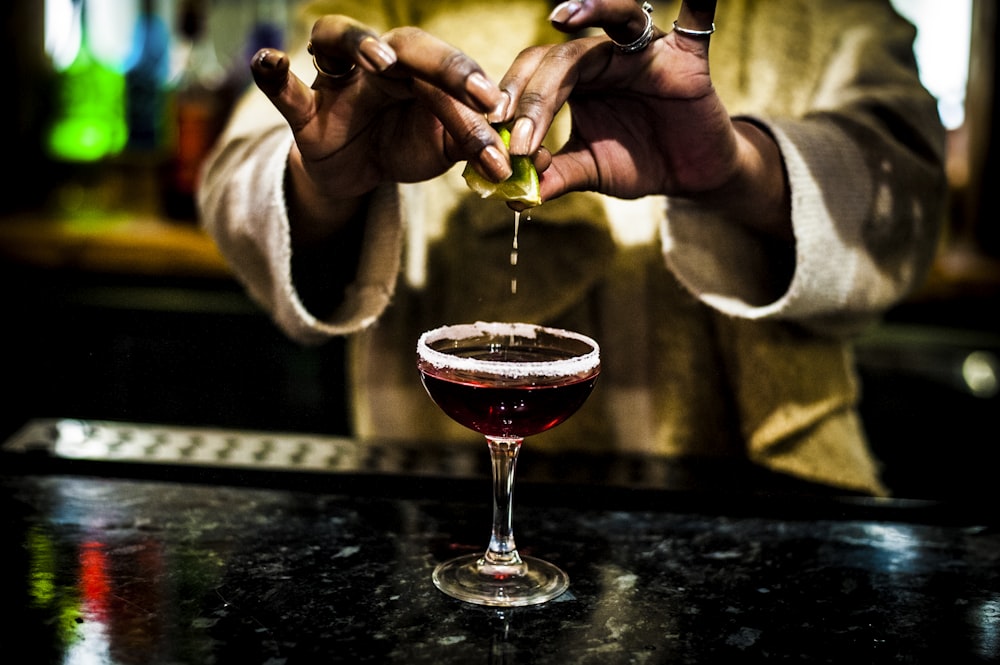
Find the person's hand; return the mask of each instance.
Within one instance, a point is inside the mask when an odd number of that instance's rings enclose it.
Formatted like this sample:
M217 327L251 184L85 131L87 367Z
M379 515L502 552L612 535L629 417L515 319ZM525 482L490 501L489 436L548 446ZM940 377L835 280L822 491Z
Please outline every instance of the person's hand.
M548 200L570 191L589 190L629 199L652 194L692 197L718 208L754 206L755 216L750 222L769 234L788 238L790 233L786 185L778 151L771 137L751 123L733 122L713 86L709 68L709 36L714 28L714 1L685 0L676 23L686 31L663 31L647 21L647 13L636 0L569 0L557 6L549 18L557 28L570 33L596 26L608 35L525 49L499 84L512 101L504 110L504 119L513 120L510 153L536 155L557 111L568 101L572 120L571 136L541 172L541 199ZM618 45L635 43L637 49L629 53Z
M456 161L471 160L484 176L499 181L511 175L507 149L484 115L496 109L504 98L496 84L489 81L477 63L460 51L416 27L397 28L382 35L346 16L321 17L313 27L309 46L318 74L310 87L289 70L288 55L270 48L257 52L251 64L255 82L287 120L296 140L288 161L294 207L307 218L333 226L347 218L359 199L382 182L412 182L425 180L443 173Z

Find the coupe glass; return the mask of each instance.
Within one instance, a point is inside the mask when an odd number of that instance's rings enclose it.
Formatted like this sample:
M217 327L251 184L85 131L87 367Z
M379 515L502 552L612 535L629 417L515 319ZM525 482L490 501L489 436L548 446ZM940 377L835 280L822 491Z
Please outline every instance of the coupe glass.
M512 499L516 461L524 438L552 428L570 417L588 399L600 371L599 345L580 333L522 323L479 323L446 326L422 333L417 344L417 364L424 387L434 402L453 420L484 435L491 455L493 484L493 526L486 553L466 555L438 565L433 574L434 585L446 594L474 604L504 607L534 605L555 598L568 588L568 576L557 566L533 557L519 555L514 538L512 523Z

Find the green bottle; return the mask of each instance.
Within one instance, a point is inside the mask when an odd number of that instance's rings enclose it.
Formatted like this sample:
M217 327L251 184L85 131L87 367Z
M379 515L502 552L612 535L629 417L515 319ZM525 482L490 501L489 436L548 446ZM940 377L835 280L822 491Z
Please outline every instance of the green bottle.
M74 34L79 36L79 44L75 56L68 66L60 70L57 62L55 109L47 137L47 149L53 159L68 162L93 162L120 153L128 139L128 128L126 120L126 82L124 73L101 62L93 53L88 42L88 25L86 13L86 0L73 0L73 18Z

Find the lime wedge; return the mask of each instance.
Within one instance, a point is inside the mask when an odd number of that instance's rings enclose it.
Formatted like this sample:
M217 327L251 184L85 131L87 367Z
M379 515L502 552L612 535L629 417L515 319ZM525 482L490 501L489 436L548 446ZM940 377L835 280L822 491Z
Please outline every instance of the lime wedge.
M495 183L481 176L468 163L463 172L463 176L469 188L485 199L496 199L525 203L529 208L541 204L539 181L538 174L529 156L511 156L512 175L506 180L500 183ZM510 137L509 127L503 126L496 129L505 145L509 147Z

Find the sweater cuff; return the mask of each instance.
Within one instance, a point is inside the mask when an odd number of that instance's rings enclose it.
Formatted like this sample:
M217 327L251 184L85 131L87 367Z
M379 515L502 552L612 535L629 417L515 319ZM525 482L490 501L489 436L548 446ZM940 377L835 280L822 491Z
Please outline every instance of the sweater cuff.
M352 333L371 325L388 305L394 290L400 265L403 231L396 186L387 186L374 192L367 213L366 226L356 279L345 290L343 301L330 316L320 319L306 308L293 281L290 229L284 187L288 156L293 138L286 128L234 143L227 148L232 154L221 156L209 179L226 177L227 187L205 187L203 199L208 229L215 237L237 276L252 297L270 312L276 324L291 338L303 344L320 344L332 336Z
M283 192L279 227L276 231L281 246L271 254L281 293L275 300L276 317L283 328L294 330L294 337L308 343L321 343L330 337L357 332L375 323L392 299L400 268L403 239L403 225L401 219L398 191L395 186L382 186L372 193L366 215L364 233L356 276L345 288L342 301L329 316L318 318L306 308L292 277L290 226ZM330 262L338 260L336 254L332 252Z
M795 266L789 286L778 298L766 297L771 266L765 241L737 221L708 213L698 205L680 198L669 198L661 235L666 261L680 281L703 302L724 313L744 319L790 319L808 326L813 323L827 332L846 332L869 321L866 317L840 317L858 295L859 280L874 268L864 264L871 259L862 249L861 229L869 208L872 194L865 178L852 178L852 190L843 191L829 184L842 181L837 173L862 173L868 170L860 151L835 127L814 122L768 122L753 118L775 137L783 158L791 192L791 211L795 245Z

